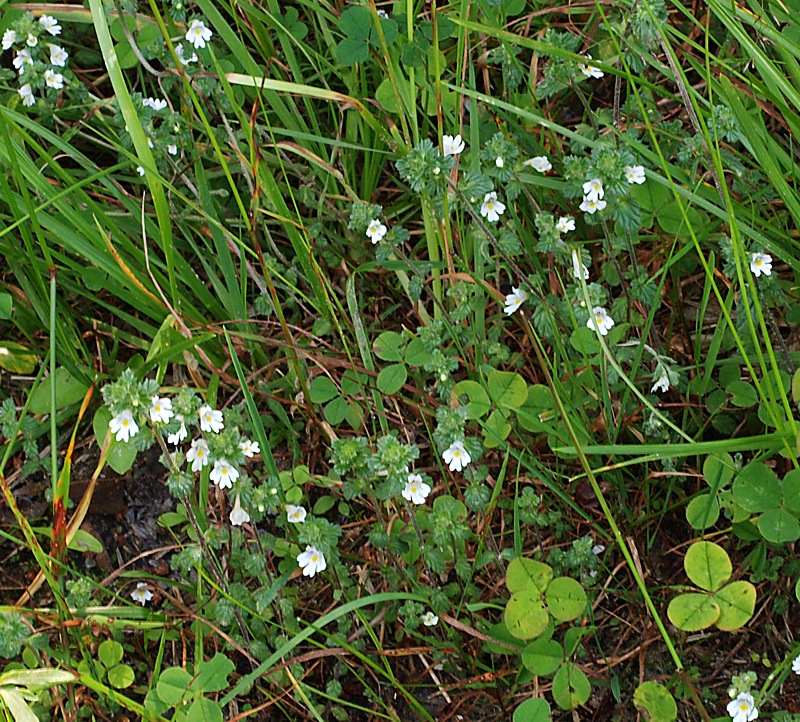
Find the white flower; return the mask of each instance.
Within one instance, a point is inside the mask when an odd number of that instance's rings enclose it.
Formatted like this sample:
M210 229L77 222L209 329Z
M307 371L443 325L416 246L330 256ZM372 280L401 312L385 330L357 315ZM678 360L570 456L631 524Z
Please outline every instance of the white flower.
M665 374L657 379L651 388L651 393L658 391L662 393L667 392L670 387L669 377Z
M727 712L731 715L733 722L750 722L758 718L758 711L754 704L754 699L752 695L746 692L741 692L738 696L727 705Z
M230 513L230 521L233 526L241 526L243 523L250 522L250 517L247 511L241 507L239 494L237 494L233 508Z
M371 240L372 244L376 244L385 237L388 229L379 219L373 219L369 224L366 231L366 236Z
M389 19L389 15L388 12L382 9L377 9L376 12L377 16L382 19Z
M305 551L300 553L297 557L297 561L299 565L303 570L303 576L313 577L317 572L321 572L325 570L327 566L324 556L316 547L307 545Z
M152 108L153 110L157 112L167 107L168 103L165 99L158 99L149 97L142 100L143 106Z
M34 47L38 45L38 37L32 33L28 33L26 44L30 47Z
M152 402L150 410L150 416L153 423L166 423L171 419L174 414L172 410L172 401L168 398L160 397L156 395L152 398Z
M575 220L569 216L560 217L556 224L556 230L560 233L565 233L570 231L574 231L576 227Z
M604 190L602 180L598 178L596 178L586 181L583 185L584 199L597 200L604 198Z
M599 199L592 199L587 196L583 200L579 207L583 211L593 215L598 210L602 211L606 207L607 203L605 200Z
M752 253L750 260L750 269L754 276L759 277L763 274L767 276L771 275L772 267L772 258L769 254L763 253Z
M202 21L195 19L192 22L186 34L185 39L195 47L196 49L205 48L206 44L212 37L212 32Z
M505 302L504 313L509 316L516 312L527 299L528 295L524 289L515 287L512 286L512 293L505 296Z
M33 60L29 50L23 49L18 52L12 62L14 66L18 71L20 75L24 72L25 65L33 65Z
M239 448L240 448L244 456L248 458L253 458L255 454L260 453L260 447L258 441L252 441L249 439L243 439L239 444Z
M188 432L182 415L177 415L176 420L180 422L180 427L178 431L167 436L167 442L173 445L178 445L187 438Z
M424 626L432 627L438 624L439 619L437 615L430 611L429 611L421 616L421 620Z
M606 336L608 332L615 324L614 320L610 317L604 308L600 307L593 307L591 315L586 324L588 328L598 330L602 336Z
M197 54L193 53L191 57L188 58L184 57L184 52L182 43L175 46L175 51L179 61L183 66L185 66L191 63L197 62L198 58Z
M198 414L200 419L200 424L202 432L208 432L219 433L224 427L222 411L212 409L209 405L203 405L199 410Z
M134 419L131 410L125 409L113 417L109 423L109 429L115 436L117 441L127 442L138 433L139 428Z
M148 137L147 140L148 147L152 149L154 146L152 139Z
M495 161L495 164L497 168L503 168L504 166L504 160L502 157L498 156Z
M209 478L222 489L231 488L233 483L237 480L240 474L238 470L225 459L220 459L215 462L213 469L210 473Z
M47 69L44 74L45 83L47 87L59 90L63 88L64 83L64 79L62 74L56 72L51 69Z
M583 74L587 76L593 78L600 78L604 76L604 72L598 68L593 66L588 63L579 63L579 68ZM585 57L587 61L592 60L592 56L587 54Z
M287 516L287 522L295 524L298 523L304 523L307 515L307 511L302 506L298 506L287 504L285 508Z
M423 482L421 475L412 473L408 475L407 483L401 493L405 499L417 505L424 504L427 497L431 493L431 488L427 483Z
M51 65L59 67L65 67L68 57L68 53L61 47L54 44L49 44L50 52L50 61Z
M594 555L598 556L604 552L606 548L603 544L598 544L594 546L593 545L592 552Z
M444 156L458 155L464 151L465 147L465 143L460 134L455 136L445 135L442 138L442 150Z
M22 99L23 105L27 106L31 106L35 104L36 100L35 96L33 94L32 88L30 84L26 83L19 88L18 92Z
M144 167L140 165L136 167L136 170L139 175L143 177L145 175L145 171Z
M448 464L451 471L460 471L471 462L471 458L469 454L466 450L462 441L455 441L444 451L442 455L444 462Z
M17 40L17 33L11 29L7 29L4 33L2 39L2 50L7 50L12 47Z
M544 173L552 169L552 165L546 156L537 156L528 160L523 163L524 166L532 167L539 172Z
M209 459L208 455L209 451L207 443L201 439L196 439L192 441L191 446L186 455L187 462L191 462L191 468L192 472L197 472L202 470L209 463Z
M167 150L169 154L174 156L178 154L178 149L176 144L170 144L167 146Z
M800 655L799 655L793 660L792 665L792 671L799 675L800 675Z
M580 281L581 277L585 281L589 281L589 269L585 267L581 261L580 255L576 250L572 250L572 276Z
M625 166L624 169L625 176L629 184L643 184L646 179L644 167L640 165L636 166Z
M496 192L492 191L485 195L480 211L481 215L490 222L496 222L504 211L506 207L502 202L498 201Z
M136 588L132 591L130 596L134 601L143 605L143 606L153 598L153 592L147 588L148 584L144 582L138 582Z
M40 25L51 35L56 36L60 34L62 29L58 22L54 17L46 15L42 15L39 20Z

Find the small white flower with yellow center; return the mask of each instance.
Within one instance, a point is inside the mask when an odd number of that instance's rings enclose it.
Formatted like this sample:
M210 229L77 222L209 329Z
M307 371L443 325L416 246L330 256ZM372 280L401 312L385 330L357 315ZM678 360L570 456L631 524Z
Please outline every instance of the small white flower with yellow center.
M249 439L244 439L239 443L239 447L245 457L249 458L253 458L255 454L260 453L260 446L257 441L253 441Z
M588 197L585 197L579 207L583 211L592 215L598 211L602 211L607 205L607 201L600 199L592 199Z
M198 61L198 57L196 53L193 53L191 57L187 58L184 55L184 50L182 44L175 45L175 51L179 61L181 65L185 66L189 64L194 63Z
M218 485L220 489L231 488L233 483L239 478L239 471L225 459L218 459L209 475L212 482Z
M624 169L625 177L629 184L643 184L646 179L644 167L640 165L635 166L625 166Z
M750 259L750 269L755 277L759 277L763 274L767 276L771 276L772 266L772 258L769 254L763 253L752 253Z
M300 553L297 557L298 564L303 570L303 576L313 577L318 572L324 571L327 567L326 561L324 555L314 546L307 545L305 551Z
M366 235L371 241L373 245L376 244L385 237L388 229L379 219L373 219L369 224L366 230Z
M182 415L177 415L176 420L180 422L180 427L177 432L168 435L167 442L173 445L178 445L187 438L188 432Z
M576 227L574 218L569 216L560 217L556 224L556 230L560 233L565 233L570 231L574 231Z
M604 198L604 190L602 180L598 178L596 178L586 181L583 185L584 199L598 200Z
M407 482L402 492L402 497L416 505L424 504L431 491L431 487L424 482L421 475L410 473Z
M528 295L524 289L515 287L512 286L512 293L505 296L505 302L504 313L509 316L516 312L527 299Z
M21 76L23 74L26 65L33 65L33 60L29 50L25 49L19 51L12 61L13 66L16 68Z
M582 262L579 254L577 250L572 250L572 263L573 267L572 274L575 279L579 280L582 278L587 281L589 277L589 270Z
M734 699L727 704L727 712L731 715L733 722L750 722L758 718L758 711L755 706L753 696L747 692L742 692Z
M27 39L26 40L26 44L30 47L36 47L38 44L38 37L32 33L28 33Z
M240 526L244 523L250 522L250 517L247 511L241 508L240 497L237 493L235 500L234 506L229 515L230 523L234 526Z
M62 29L58 22L54 17L47 15L42 15L39 20L40 26L52 36L56 36L60 34Z
M200 407L198 413L200 421L201 431L208 432L219 433L224 427L222 411L212 409L208 404Z
M497 199L497 193L493 191L486 194L485 195L480 211L481 216L487 219L490 223L498 221L500 217L504 212L507 207Z
M552 169L552 164L546 156L537 156L531 158L523 163L523 166L531 167L542 174Z
M168 398L163 398L156 395L152 398L152 402L150 410L150 416L153 423L168 423L174 414L172 410L172 401Z
M615 324L614 320L610 317L604 308L600 307L594 307L586 325L591 329L597 329L602 336L606 336L608 332Z
M131 410L125 409L114 416L109 423L109 429L114 434L117 441L123 442L127 442L138 433L139 428L134 419Z
M16 43L17 39L17 33L11 29L7 29L4 33L2 39L2 50L4 51L9 49Z
M287 516L287 522L294 524L304 523L308 512L301 506L287 504L285 508Z
M424 626L431 627L437 625L439 620L438 616L431 611L429 611L421 616L421 620Z
M165 99L158 99L149 97L142 100L143 106L148 107L157 112L167 107L168 103Z
M454 136L448 135L443 135L442 140L442 151L444 156L449 156L451 155L456 156L463 152L465 148L465 143L460 134Z
M603 71L587 62L588 63L579 63L579 68L584 75L591 78L601 78L605 75ZM592 61L592 56L587 54L585 57L587 61Z
M196 439L192 441L191 446L186 455L187 461L191 463L191 468L192 472L197 472L202 470L209 462L209 451L207 443L201 439Z
M202 21L195 19L192 22L186 34L185 39L197 49L205 48L206 44L212 38L212 32Z
M135 602L139 603L143 606L153 598L153 592L148 588L148 584L144 582L138 582L136 588L132 591L130 596Z
M65 67L68 57L68 53L61 47L57 45L51 44L49 45L50 51L50 61L51 65L59 67Z
M462 441L455 441L444 451L442 455L444 462L448 464L450 470L459 472L471 462L471 457L466 450Z
M23 105L29 107L35 105L36 99L33 93L31 85L27 83L18 88L18 92L22 99Z

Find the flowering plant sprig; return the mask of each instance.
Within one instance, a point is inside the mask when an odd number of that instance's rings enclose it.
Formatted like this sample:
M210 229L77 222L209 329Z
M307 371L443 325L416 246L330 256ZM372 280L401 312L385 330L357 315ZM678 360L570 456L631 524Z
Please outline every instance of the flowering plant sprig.
M519 151L517 145L502 134L498 132L489 140L481 151L480 157L486 168L486 173L502 183L509 181L513 176L513 171L519 159Z

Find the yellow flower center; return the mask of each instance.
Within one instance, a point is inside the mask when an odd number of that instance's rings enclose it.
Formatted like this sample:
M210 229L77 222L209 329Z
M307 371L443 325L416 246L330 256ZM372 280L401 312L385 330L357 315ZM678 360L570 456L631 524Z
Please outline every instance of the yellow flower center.
M416 494L418 490L418 487L414 486L412 486L410 490L412 494Z
M457 450L454 453L454 457L457 458L458 458L461 456L461 452Z
M122 424L123 427L127 427L129 425L129 421L128 420L124 420L123 419Z
M318 559L318 557L317 555L313 555L311 558L312 563L317 563Z

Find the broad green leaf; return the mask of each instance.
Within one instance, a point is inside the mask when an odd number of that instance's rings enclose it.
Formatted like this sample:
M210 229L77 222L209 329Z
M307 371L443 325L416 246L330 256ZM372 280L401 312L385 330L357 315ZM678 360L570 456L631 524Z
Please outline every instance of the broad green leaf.
M14 374L30 374L34 372L38 363L38 358L26 347L18 343L7 341L0 341L0 368Z
M393 362L398 362L402 361L401 347L403 343L403 338L398 332L392 331L385 331L378 336L373 344L373 351L378 358L384 361Z
M585 590L579 582L571 578L565 577L560 577L555 579L548 585L545 595L548 608L554 619L560 622L570 621L578 618L584 613L587 601Z
M541 639L537 639L526 646L522 654L522 659L524 666L534 674L541 676L549 675L556 671L564 660L564 653L560 644L553 640Z
M179 667L171 667L162 671L156 686L156 690L161 701L171 706L176 706L182 703L187 697L189 685L191 684L192 678L190 674L185 670Z
M468 419L478 419L485 415L489 410L491 406L490 400L488 394L481 384L471 380L465 380L456 383L451 391L451 397L458 399L464 395L469 399L466 405Z
M716 623L717 627L724 631L730 631L741 628L752 616L755 610L757 592L754 585L746 581L735 581L725 586L714 594L714 598L720 608L720 616Z
M788 510L800 515L800 470L795 469L787 473L784 478L782 484L783 506Z
M309 387L309 402L316 404L323 404L329 401L339 395L339 390L333 381L328 377L324 375L319 375L313 379Z
M591 692L591 686L586 676L580 668L570 662L562 666L556 674L553 680L552 691L553 697L558 706L565 710L574 709L585 704L588 700Z
M108 670L108 680L110 685L117 689L124 689L132 685L135 680L135 675L133 670L128 664L118 664Z
M432 358L431 353L427 349L422 341L418 338L415 338L410 341L405 354L405 362L410 366L418 367L423 366Z
M327 495L325 496L321 496L314 504L312 513L316 516L321 516L331 509L335 505L337 500L335 496Z
M88 387L85 383L75 378L64 368L60 368L55 371L56 377L55 381L56 391L56 409L60 410L71 404L83 400ZM45 414L50 412L50 381L48 377L36 388L31 397L29 407L29 411L35 414Z
M741 470L733 485L733 493L735 502L752 513L756 513L778 508L782 500L782 494L780 484L773 470L762 462L751 462Z
M732 480L734 473L734 462L731 456L726 453L711 454L707 457L703 465L703 473L706 483L714 490L718 490L723 488Z
M680 595L671 601L667 610L668 617L673 624L684 631L692 632L701 630L711 626L717 621L720 615L720 608L718 603L709 595L697 593L687 593Z
M81 553L90 552L98 554L103 552L103 545L97 538L88 532L82 529L78 529L73 538L69 543L68 547L70 550L77 551Z
M634 693L633 700L635 706L646 711L651 722L671 722L677 718L677 705L672 695L667 688L657 682L647 681L638 686Z
M578 352L590 356L594 356L602 352L602 348L594 330L585 326L581 326L572 332L569 341L572 348Z
M191 686L191 690L201 692L205 694L222 691L229 686L228 677L235 668L234 663L224 654L217 652L213 658L207 662L201 662L197 668L197 675Z
M542 595L553 578L553 569L548 565L534 560L523 558L516 558L509 563L506 575L506 585L512 593L519 591L532 590Z
M487 388L490 398L498 407L513 409L518 408L524 404L528 393L526 382L520 374L514 372L490 371L487 380Z
M696 233L708 224L708 217L692 208L683 206L689 223L685 220L680 206L676 201L665 205L656 212L656 220L664 232L685 239L691 239L690 226Z
M523 640L532 639L542 634L549 622L549 616L538 593L532 590L513 593L506 606L504 618L508 630L516 637Z
M193 722L223 722L223 715L220 707L218 703L206 697L197 697L187 711L187 719Z
M491 413L484 426L483 432L484 440L484 448L490 449L499 447L511 432L511 427L505 417L499 410L495 409Z
M692 582L702 589L709 591L715 591L728 581L732 572L732 565L728 554L719 546L711 542L700 541L691 545L684 559L684 565L687 575Z
M702 530L710 527L714 525L719 517L720 511L720 507L716 498L710 494L704 494L692 500L687 506L685 511L686 519L692 528Z
M800 525L796 517L781 507L764 512L757 521L757 527L767 541L774 544L782 544L797 541L800 537Z
M550 722L551 718L551 712L550 707L546 700L538 698L535 698L526 700L515 709L513 717L513 722Z
M103 665L108 669L116 665L122 660L124 652L122 645L113 640L104 640L98 647L98 656Z
M333 426L339 425L346 417L348 405L345 399L340 396L330 401L323 409L323 415L326 421Z
M667 186L656 183L646 183L639 185L635 185L631 187L630 195L639 202L643 209L653 212L657 211L671 200L672 194Z
M749 382L741 380L735 380L726 387L726 392L731 395L731 403L735 406L742 408L748 408L753 406L758 403L759 399L758 394L754 386Z
M9 293L1 292L0 295L0 320L8 320L11 316L13 308L13 297Z
M380 392L386 395L391 395L397 393L402 388L406 381L408 376L407 370L403 364L393 364L381 370L377 377L377 386Z
M393 85L390 78L386 76L375 91L375 99L381 106L385 110L390 113L398 113L400 109Z
M339 19L339 28L345 35L351 38L359 38L365 40L368 38L372 27L372 15L368 6L362 5L353 5L343 11Z
M335 55L337 60L344 65L348 66L363 62L369 57L369 45L367 39L355 38L348 37L341 41L335 48Z

